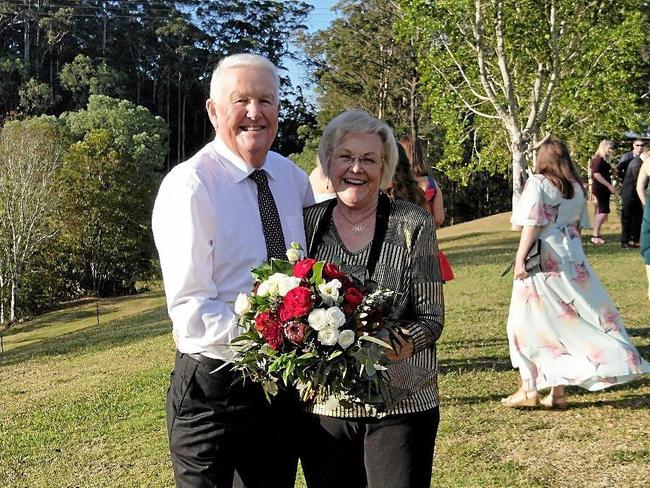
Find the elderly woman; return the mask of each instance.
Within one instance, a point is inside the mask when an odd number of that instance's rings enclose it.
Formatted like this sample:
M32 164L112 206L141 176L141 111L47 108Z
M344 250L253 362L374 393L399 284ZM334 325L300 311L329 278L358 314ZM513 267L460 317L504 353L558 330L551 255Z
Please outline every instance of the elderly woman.
M397 161L396 142L390 127L362 111L347 111L334 118L326 127L320 142L319 155L324 172L331 181L337 198L305 209L305 224L310 257L325 260L338 259L344 271L363 281L371 280L380 286L396 292L389 319L392 326L400 329L402 338L384 352L391 362L388 369L389 389L397 393L385 411L378 411L370 405L358 405L348 408L317 403L308 405L309 421L304 437L308 440L301 457L308 487L371 487L414 488L430 486L434 446L439 418L438 403L436 342L442 332L444 313L442 283L438 264L434 225L430 215L423 208L409 202L390 199L381 191L391 184Z

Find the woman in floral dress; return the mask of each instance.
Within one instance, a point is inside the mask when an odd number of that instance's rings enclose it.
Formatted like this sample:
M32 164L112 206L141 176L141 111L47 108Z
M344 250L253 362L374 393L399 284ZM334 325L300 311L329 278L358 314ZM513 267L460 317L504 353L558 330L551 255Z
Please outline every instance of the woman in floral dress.
M507 326L512 365L521 372L521 388L501 402L508 407L529 407L539 404L538 390L551 387L551 393L540 402L544 407L566 407L565 385L575 385L594 391L630 381L650 371L650 364L639 355L624 327L621 317L587 260L582 248L580 229L589 226L583 189L565 143L552 137L539 148L536 164L536 174L529 179L510 222L524 227L515 261L515 277ZM542 272L529 274L525 268L525 257L537 238L541 239Z

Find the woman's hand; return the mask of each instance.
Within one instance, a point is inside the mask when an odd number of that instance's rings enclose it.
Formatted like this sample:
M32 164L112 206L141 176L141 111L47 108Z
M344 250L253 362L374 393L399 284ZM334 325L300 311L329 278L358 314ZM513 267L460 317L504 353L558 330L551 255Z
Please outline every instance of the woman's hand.
M520 280L522 280L528 277L528 273L525 268L525 262L522 260L517 259L516 261L515 259L514 273L515 279Z
M387 342L390 342L393 349L385 348L384 350L384 354L391 362L400 361L408 358L412 356L414 352L414 343L412 338L406 329L401 328L399 334L392 334Z

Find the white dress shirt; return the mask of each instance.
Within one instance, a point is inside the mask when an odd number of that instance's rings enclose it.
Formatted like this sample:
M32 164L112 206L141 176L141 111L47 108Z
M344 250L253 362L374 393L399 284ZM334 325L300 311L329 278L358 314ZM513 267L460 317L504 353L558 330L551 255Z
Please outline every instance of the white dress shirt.
M153 210L152 225L155 242L159 253L169 314L173 323L173 335L178 351L185 353L201 353L212 358L228 360L232 357L227 344L240 333L233 310L234 302L239 292L250 292L253 282L250 270L267 259L267 252L258 205L256 183L247 177L253 170L217 137L187 161L175 166L162 182ZM262 168L267 172L269 186L273 194L282 224L286 245L297 242L306 249L302 208L315 203L307 175L291 161L274 152L269 152Z

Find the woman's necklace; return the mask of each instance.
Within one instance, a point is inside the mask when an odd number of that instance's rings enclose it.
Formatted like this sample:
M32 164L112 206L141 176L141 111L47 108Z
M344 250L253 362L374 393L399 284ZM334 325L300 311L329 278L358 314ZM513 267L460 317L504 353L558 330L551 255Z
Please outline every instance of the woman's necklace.
M351 221L337 205L338 214L346 221L351 225L351 231L356 237L362 234L366 231L368 227L365 223L365 220L375 212L377 206L375 205L372 209L367 212L356 222Z

